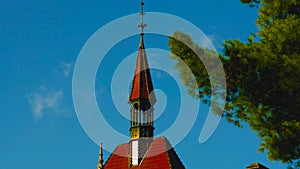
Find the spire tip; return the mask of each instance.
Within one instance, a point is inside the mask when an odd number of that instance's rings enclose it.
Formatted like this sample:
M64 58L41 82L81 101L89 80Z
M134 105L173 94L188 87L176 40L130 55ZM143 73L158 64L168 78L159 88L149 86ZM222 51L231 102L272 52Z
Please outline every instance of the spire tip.
M148 24L144 24L144 14L145 16L144 7L144 0L142 0L141 3L140 19L140 24L137 26L141 29L141 33L139 34L143 35L144 33L144 29L147 25Z

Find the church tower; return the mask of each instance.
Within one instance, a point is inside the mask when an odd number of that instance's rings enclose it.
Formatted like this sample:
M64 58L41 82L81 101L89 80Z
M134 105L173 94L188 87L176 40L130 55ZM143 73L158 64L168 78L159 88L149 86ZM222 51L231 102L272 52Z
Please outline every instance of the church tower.
M141 30L140 35L140 42L138 50L138 54L136 63L136 67L129 98L129 103L131 106L131 111L130 138L130 146L131 166L135 166L139 165L149 146L152 141L154 133L153 116L153 107L156 101L155 95L153 90L153 86L150 72L144 43L144 29L146 25L143 18L145 14L144 11L144 3L142 0L141 5L141 13L140 11L141 22L139 26Z
M142 0L141 5L140 18L140 22L139 26L140 30L140 42L139 44L135 70L128 101L130 108L130 114L131 116L129 132L130 130L130 139L128 143L119 145L110 156L105 164L103 165L102 145L101 143L99 162L97 169L149 169L183 169L185 168L166 137L154 138L154 109L153 107L156 102L156 99L146 52L144 42L144 28L147 26L144 23L144 1Z

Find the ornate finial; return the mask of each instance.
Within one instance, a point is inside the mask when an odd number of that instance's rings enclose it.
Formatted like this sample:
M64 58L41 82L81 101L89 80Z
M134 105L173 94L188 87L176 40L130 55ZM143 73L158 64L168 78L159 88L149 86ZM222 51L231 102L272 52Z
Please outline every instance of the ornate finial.
M148 24L144 24L144 14L145 16L144 7L144 0L141 1L141 6L140 19L141 17L140 21L141 23L137 26L141 29L141 33L139 34L143 35L144 33L144 29L147 25Z
M103 149L102 144L103 144L101 141L100 145L100 149L98 163L97 169L103 169L103 160L104 162L103 157Z

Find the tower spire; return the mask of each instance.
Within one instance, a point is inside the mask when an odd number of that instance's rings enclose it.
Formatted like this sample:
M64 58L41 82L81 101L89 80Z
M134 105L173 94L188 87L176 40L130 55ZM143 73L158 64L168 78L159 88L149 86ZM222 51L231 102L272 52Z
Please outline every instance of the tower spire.
M98 163L97 169L103 169L103 160L104 162L103 157L103 146L101 141L100 145L100 149Z
M138 166L142 160L152 141L154 134L154 120L153 107L156 101L155 95L153 91L154 90L147 58L144 42L144 29L147 25L144 22L144 14L145 16L144 7L144 1L142 0L140 4L141 4L140 18L140 24L138 25L140 29L140 42L139 46L135 72L132 83L129 99L129 103L131 106L131 113L130 136L130 166Z
M143 104L138 104L139 106L139 110L143 110L143 111L147 110L151 107L150 104L154 104L156 101L155 95L153 91L153 86L150 72L144 43L144 28L148 25L144 24L144 14L145 16L144 7L144 0L142 0L140 4L141 4L140 19L140 24L138 25L141 30L140 35L140 44L138 50L138 54L136 64L135 74L132 83L132 85L129 98L129 102L132 103L137 101Z

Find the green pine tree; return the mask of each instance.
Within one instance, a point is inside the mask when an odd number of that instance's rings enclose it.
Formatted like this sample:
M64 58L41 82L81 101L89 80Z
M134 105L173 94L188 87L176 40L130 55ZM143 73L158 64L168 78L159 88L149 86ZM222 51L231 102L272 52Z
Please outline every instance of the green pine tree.
M300 57L300 0L241 0L241 2L251 5L250 7L258 8L259 15L256 23L259 29L257 33L249 35L248 42L242 42L239 40L228 40L223 44L224 48L223 54L219 54L225 68L227 88L227 95L224 116L229 122L233 122L236 126L241 126L242 122L246 122L258 135L261 140L259 151L263 152L267 151L269 160L280 160L281 162L291 164L291 168L295 168L300 167ZM180 57L190 68L194 74L194 77L186 76L185 69L179 61L175 68L179 70L183 82L189 89L190 94L201 99L206 103L210 103L211 89L209 77L204 66L194 51L199 51L207 58L215 53L214 52L196 45L190 36L180 32L176 32L170 38L169 43L172 53ZM198 88L191 84L192 78L195 78L198 84ZM187 47L182 42L189 44ZM172 56L173 60L177 58Z

